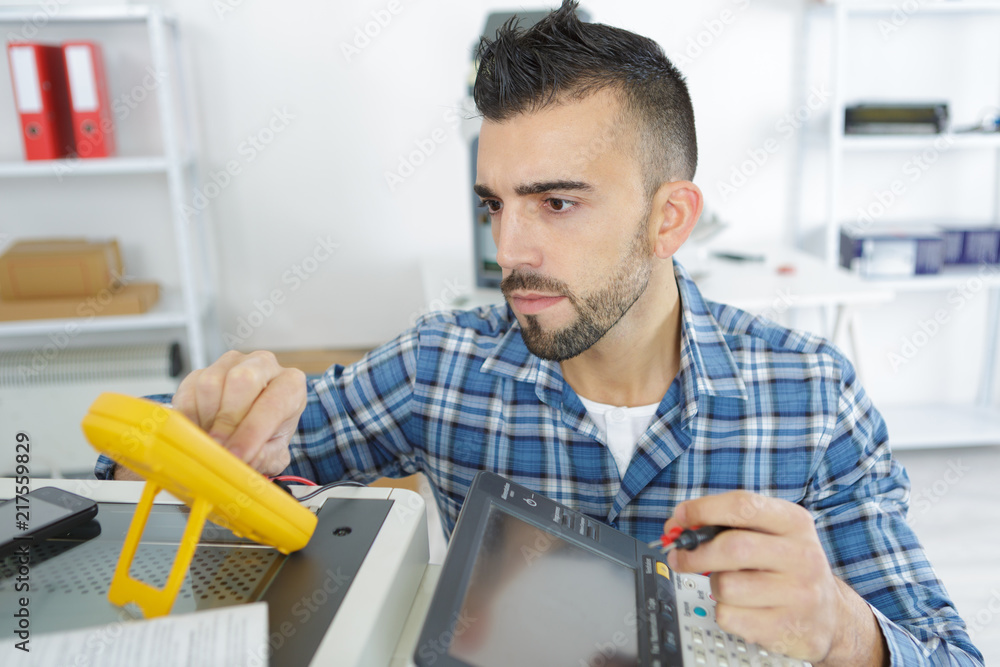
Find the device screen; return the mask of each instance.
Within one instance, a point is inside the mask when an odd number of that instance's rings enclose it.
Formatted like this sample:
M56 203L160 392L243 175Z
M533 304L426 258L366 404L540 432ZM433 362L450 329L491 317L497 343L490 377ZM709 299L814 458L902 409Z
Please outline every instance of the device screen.
M577 546L491 505L461 609L454 623L449 655L477 667L572 665L576 667L621 667L638 664L636 570Z
M18 527L18 521L24 517L17 517L17 506L15 501L11 500L0 503L0 543L7 543L15 539L15 537L28 535L30 529L35 529L63 519L73 514L79 510L69 509L43 500L35 496L30 496L28 504L29 520L24 528Z

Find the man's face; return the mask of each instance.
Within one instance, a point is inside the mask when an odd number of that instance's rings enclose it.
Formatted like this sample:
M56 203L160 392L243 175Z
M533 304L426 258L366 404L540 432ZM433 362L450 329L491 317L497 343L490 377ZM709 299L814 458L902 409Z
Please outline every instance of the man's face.
M526 346L538 357L560 361L574 357L590 348L615 326L645 291L655 262L651 247L650 204L645 194L637 157L630 154L634 139L618 120L618 101L608 90L499 123L484 122L480 137L476 190L491 214L493 237L498 249L497 260L503 270L501 289L519 321Z

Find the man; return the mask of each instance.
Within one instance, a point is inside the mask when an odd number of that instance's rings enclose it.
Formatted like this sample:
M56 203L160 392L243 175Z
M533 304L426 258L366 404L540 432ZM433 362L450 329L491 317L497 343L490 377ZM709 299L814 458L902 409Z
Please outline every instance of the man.
M269 353L228 353L210 367L187 376L172 403L240 457L267 474L293 473L324 482L426 472L450 530L476 471L490 469L647 541L676 525L723 525L735 527L694 552L671 553L670 565L680 571L711 571L718 621L724 629L817 665L982 664L905 518L909 480L888 449L886 429L845 358L826 342L705 299L673 258L702 211L702 193L692 181L697 159L693 114L685 83L653 41L615 28L578 22L571 1L526 32L509 24L482 45L474 97L483 118L475 190L491 216L507 304L471 312L434 313L351 367L335 366L308 388L301 372L280 368ZM112 465L103 460L97 475L108 476Z

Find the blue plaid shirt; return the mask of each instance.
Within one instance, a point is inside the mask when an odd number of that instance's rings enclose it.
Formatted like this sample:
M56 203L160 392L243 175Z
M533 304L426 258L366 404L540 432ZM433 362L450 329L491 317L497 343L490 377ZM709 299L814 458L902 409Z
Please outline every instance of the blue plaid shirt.
M794 502L810 510L834 572L871 604L896 665L981 665L983 661L906 520L910 480L891 454L885 424L857 380L852 364L832 345L812 335L788 329L735 308L706 301L681 265L674 263L682 305L681 365L622 478L603 438L572 388L563 380L559 364L534 357L524 345L516 319L505 305L433 314L349 367L335 365L308 386L308 403L291 446L292 462L286 472L324 483L347 478L362 482L423 472L429 478L449 533L475 474L488 469L648 542L655 538L678 502L740 488ZM102 458L97 467L98 478L110 475L112 462Z

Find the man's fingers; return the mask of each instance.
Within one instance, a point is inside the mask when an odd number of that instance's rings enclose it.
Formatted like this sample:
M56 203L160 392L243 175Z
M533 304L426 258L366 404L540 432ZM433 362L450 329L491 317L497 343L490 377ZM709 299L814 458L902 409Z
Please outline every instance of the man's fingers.
M228 438L227 448L244 461L254 462L274 435L278 433L286 434L273 443L276 452L279 448L287 449L287 443L305 407L305 375L299 369L283 369L267 385L252 404ZM265 461L274 462L269 452L265 452Z
M206 429L212 437L222 444L228 447L230 437L249 412L257 399L273 380L279 376L283 369L279 366L273 354L268 352L254 352L226 371L222 381L221 392L215 387L206 388L206 392L217 391L220 397L214 418ZM199 408L202 401L199 394Z
M812 517L807 510L791 502L746 491L732 491L722 494L706 496L681 503L676 509L667 526L679 525L686 528L697 526L719 525L754 530L777 535L793 534L814 525Z
M283 431L281 437L275 437L265 443L256 456L250 463L254 469L266 475L278 475L287 468L291 461L291 457L288 442L294 429L290 431Z
M735 607L718 602L715 609L717 622L724 631L740 636L748 642L757 643L770 652L784 654L794 658L814 661L822 658L828 650L819 632L820 628L814 627L800 616L786 607L756 608Z
M208 431L213 423L219 410L227 376L232 369L243 363L246 357L241 353L229 351L208 367L202 370L193 388L197 409L197 422L204 430Z
M229 351L207 368L193 370L182 382L172 398L172 406L206 431L210 427L218 410L226 373L246 356L234 351Z
M720 572L742 570L762 570L780 572L794 569L801 560L802 544L797 541L756 531L736 529L722 532L710 542L704 543L693 550L674 549L668 556L668 566L679 572Z
M717 602L737 607L752 608L779 607L788 606L801 592L788 590L787 579L779 573L762 571L718 571L711 574L711 592Z
M197 425L201 426L200 420L198 414L195 387L204 369L197 369L190 372L181 383L171 399L171 403L174 408Z
M230 350L208 368L192 371L181 384L173 399L174 407L202 428L214 439L259 471L275 475L286 468L290 460L288 444L305 407L306 399L305 376L300 370L282 368L272 353L261 351L245 354Z

